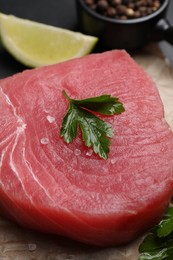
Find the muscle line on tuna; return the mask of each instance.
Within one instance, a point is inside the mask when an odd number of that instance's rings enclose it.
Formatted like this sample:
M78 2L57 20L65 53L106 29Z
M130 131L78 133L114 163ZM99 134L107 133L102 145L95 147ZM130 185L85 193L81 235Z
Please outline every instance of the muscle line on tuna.
M19 173L15 166L15 162L13 162L13 153L15 149L18 144L19 138L21 137L20 134L24 135L23 136L23 140L22 141L23 145L22 150L22 156L24 163L25 161L25 166L28 171L32 176L32 177L34 180L38 185L44 192L48 198L52 201L54 201L53 200L44 187L40 182L34 173L34 172L29 162L26 158L25 154L26 140L26 136L24 134L24 130L23 132L21 128L21 132L18 132L18 135L16 137L15 143L14 143L10 157L10 165L12 169L20 181L23 189L25 192L26 196L30 199L31 203L33 203L32 196L29 196L29 194L26 189L23 183L25 182L20 178L20 171Z
M19 180L25 193L27 193L23 184L23 181L21 180L18 172L15 165L15 162L13 162L13 153L18 143L18 140L22 134L25 139L24 133L26 128L26 124L24 123L22 118L18 115L16 109L8 96L3 92L2 88L0 88L0 90L2 94L5 98L6 102L12 109L14 115L18 124L16 130L9 136L4 140L2 141L6 143L10 138L11 138L14 143L12 149L10 156L10 163L9 163L11 168L15 174L16 176ZM34 179L44 191L49 198L49 199L53 200L52 199L41 184L40 183L35 177L31 168L27 166L28 168L32 174L32 175ZM1 156L1 164L2 162L4 156L5 155ZM14 139L11 137L15 137ZM0 146L2 143L1 141ZM30 200L32 200L31 197ZM16 138L15 136L16 134ZM22 150L24 151L24 149ZM24 152L23 153L24 156Z
M7 104L10 105L13 111L14 115L16 118L18 123L20 123L20 127L21 126L25 129L26 128L26 124L24 123L22 118L18 115L16 109L10 99L3 91L1 87L0 86L0 90L2 94L3 96L4 94L5 99Z

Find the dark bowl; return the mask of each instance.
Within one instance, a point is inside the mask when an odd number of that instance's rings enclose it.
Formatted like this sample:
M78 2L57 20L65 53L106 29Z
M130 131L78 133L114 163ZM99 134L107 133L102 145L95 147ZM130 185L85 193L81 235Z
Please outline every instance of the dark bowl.
M165 40L173 44L173 29L165 18L169 0L162 0L160 8L158 10L151 14L143 17L125 20L109 18L97 13L90 8L85 4L84 0L76 0L77 11L80 30L84 33L90 35L97 36L101 45L107 49L115 49L113 48L131 50L136 49L144 45L150 41L156 41Z

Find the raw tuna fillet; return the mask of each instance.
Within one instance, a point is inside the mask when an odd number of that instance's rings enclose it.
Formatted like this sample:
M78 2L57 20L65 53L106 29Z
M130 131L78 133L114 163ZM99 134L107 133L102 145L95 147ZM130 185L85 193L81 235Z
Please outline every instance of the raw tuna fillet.
M123 244L133 239L156 223L161 217L173 193L173 134L164 118L163 106L157 90L152 80L129 56L125 51L109 51L101 54L93 54L85 57L46 67L26 71L0 81L0 212L26 227L62 235L87 243L103 246ZM107 161L100 158L84 145L80 133L74 142L67 145L60 136L60 129L62 120L67 110L68 103L61 91L65 90L72 98L81 99L106 94L117 96L124 105L126 111L120 115L110 116L99 116L113 126L114 136L111 140L110 153Z

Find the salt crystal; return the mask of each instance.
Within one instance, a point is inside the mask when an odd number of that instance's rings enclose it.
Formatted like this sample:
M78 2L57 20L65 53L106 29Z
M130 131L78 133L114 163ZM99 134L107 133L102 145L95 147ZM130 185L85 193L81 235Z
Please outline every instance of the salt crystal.
M43 144L44 144L44 145L49 143L49 139L47 138L42 138L41 140L40 138L40 143Z
M79 156L81 153L82 152L78 149L74 149L76 150L74 152L76 156Z
M87 156L91 156L93 152L92 148L91 150L90 148L86 153Z
M118 159L115 158L111 159L111 164L115 164L117 160Z
M55 122L55 118L49 115L46 117L49 122L50 123L51 123Z

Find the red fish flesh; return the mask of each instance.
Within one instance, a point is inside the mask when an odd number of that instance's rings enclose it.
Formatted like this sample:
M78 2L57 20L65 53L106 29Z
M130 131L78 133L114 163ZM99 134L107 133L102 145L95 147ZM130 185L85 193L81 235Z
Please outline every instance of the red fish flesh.
M54 65L26 71L0 81L0 212L24 226L46 232L63 235L82 242L101 246L116 245L126 243L148 229L160 219L173 193L173 133L164 118L163 106L158 92L155 85L148 75L133 60L125 51L109 51L101 54L93 54L85 57ZM111 140L110 153L107 161L100 158L84 145L80 133L73 143L66 144L60 136L60 131L62 120L67 110L68 103L62 93L64 89L71 98L80 99L107 94L117 96L124 105L126 112L116 116L99 116L113 126L114 136Z

